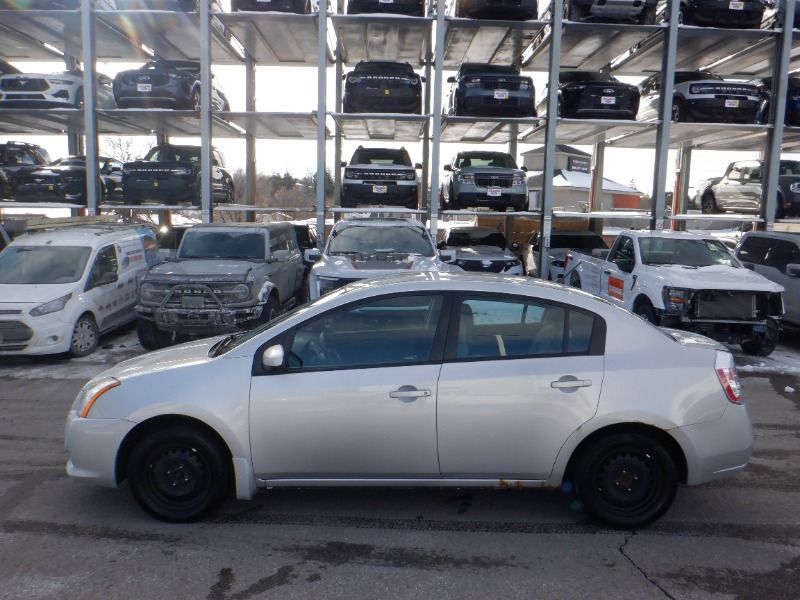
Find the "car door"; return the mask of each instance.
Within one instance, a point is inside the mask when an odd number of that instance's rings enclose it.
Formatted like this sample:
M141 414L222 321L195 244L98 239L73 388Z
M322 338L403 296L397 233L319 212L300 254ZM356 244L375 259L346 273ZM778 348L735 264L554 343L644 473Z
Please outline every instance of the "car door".
M98 327L102 332L111 329L121 322L130 311L130 307L123 302L119 279L119 262L114 243L99 248L92 265L87 280L83 296L94 309Z
M444 319L447 299L444 294L411 294L379 296L336 308L297 326L280 339L286 356L285 367L274 371L255 372L251 382L250 415L252 460L256 476L265 479L407 479L439 477L436 437L436 387L441 365ZM254 363L259 366L260 356L257 352Z
M778 240L766 256L766 264L756 269L769 279L781 285L786 289L783 295L784 308L785 312L784 319L791 323L800 324L800 279L787 274L787 264L800 264L800 249L796 243L786 240Z
M613 302L623 307L632 303L631 292L631 286L634 277L630 271L636 263L635 241L632 237L620 234L609 253L608 258L601 266L600 288L601 294Z
M439 380L437 422L439 458L443 478L463 479L545 479L551 473L557 454L569 435L595 414L603 377L604 321L597 315L561 304L531 298L482 293L463 296L453 308L446 352Z

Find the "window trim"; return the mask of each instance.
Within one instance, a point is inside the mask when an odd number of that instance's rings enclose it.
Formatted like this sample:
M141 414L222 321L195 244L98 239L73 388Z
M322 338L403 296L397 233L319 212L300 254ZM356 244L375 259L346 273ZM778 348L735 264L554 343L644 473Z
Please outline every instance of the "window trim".
M564 358L582 356L604 356L605 352L607 329L605 319L599 314L590 310L557 301L539 297L505 293L485 292L461 292L454 295L447 332L447 342L444 353L443 363L456 363L519 360L524 360L559 357ZM471 298L480 299L488 299L509 300L527 303L536 303L561 308L566 311L564 322L564 340L568 340L568 331L570 319L570 311L578 311L592 316L594 320L588 351L582 352L571 352L543 353L507 356L477 357L468 357L460 358L456 356L457 351L460 314L460 305L466 300Z

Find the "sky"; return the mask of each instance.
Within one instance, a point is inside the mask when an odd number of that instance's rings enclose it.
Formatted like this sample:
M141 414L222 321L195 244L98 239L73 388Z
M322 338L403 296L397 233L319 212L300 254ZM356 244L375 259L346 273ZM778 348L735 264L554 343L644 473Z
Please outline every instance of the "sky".
M292 112L309 112L317 110L317 70L313 67L256 67L256 110L261 111ZM262 173L287 172L300 178L316 169L316 141L258 140L256 148L257 170ZM637 189L649 194L653 189L654 150L607 148L604 173L605 177L627 185L632 182ZM734 160L758 158L757 152L694 151L690 180L690 188L703 179L722 175L727 165ZM244 111L244 66L213 66L218 87L227 95L233 111ZM217 138L213 143L221 151L229 171L244 169L245 141ZM347 160L359 144L377 147L407 147L413 162L422 162L423 146L421 142L394 143L344 140L342 159ZM44 146L53 158L67 155L66 136L0 136L0 141L29 141ZM36 72L51 72L63 69L61 63L31 63L15 62L15 66L25 71ZM143 62L130 63L98 63L97 71L113 77L118 71L139 67ZM456 152L476 145L441 144L440 162L445 165ZM335 94L335 74L332 68L328 70L328 112L333 110ZM674 188L676 151L671 151L668 164L670 170L666 183L667 192ZM142 156L155 141L154 137L134 138L137 149ZM544 73L533 73L538 102L547 80ZM329 170L334 168L334 144L331 140L327 146L327 163ZM199 143L199 139L171 138L176 143ZM483 144L482 148L503 151L508 146ZM537 146L518 144L519 154ZM630 83L638 83L637 78L620 78ZM590 153L592 146L576 146ZM445 102L449 87L446 83L443 94ZM100 147L102 153L106 144L101 136ZM333 130L333 121L329 118L329 128ZM445 72L444 79L451 73Z

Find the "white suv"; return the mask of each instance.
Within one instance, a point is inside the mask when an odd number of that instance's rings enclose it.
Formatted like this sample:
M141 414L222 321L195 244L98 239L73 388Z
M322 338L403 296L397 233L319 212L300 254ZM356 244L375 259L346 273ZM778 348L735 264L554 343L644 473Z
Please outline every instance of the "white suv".
M309 290L311 299L315 299L333 290L358 280L377 277L402 271L441 271L462 270L446 264L440 260L428 231L421 223L412 219L366 218L353 218L337 222L332 229L322 253L315 249L305 251L307 261L317 261L312 268L309 279ZM446 258L452 260L453 256L449 254Z

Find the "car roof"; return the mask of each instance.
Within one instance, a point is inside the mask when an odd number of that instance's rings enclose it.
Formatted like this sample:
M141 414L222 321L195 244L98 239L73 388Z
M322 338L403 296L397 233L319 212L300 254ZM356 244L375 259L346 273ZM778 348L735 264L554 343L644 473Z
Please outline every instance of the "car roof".
M78 246L97 246L108 242L140 237L145 230L145 226L99 226L88 226L70 227L41 231L28 232L16 238L15 245L55 245Z
M334 224L334 229L338 229L353 226L399 227L412 227L425 229L424 225L415 219L403 218L387 218L365 217L354 217L341 220Z

